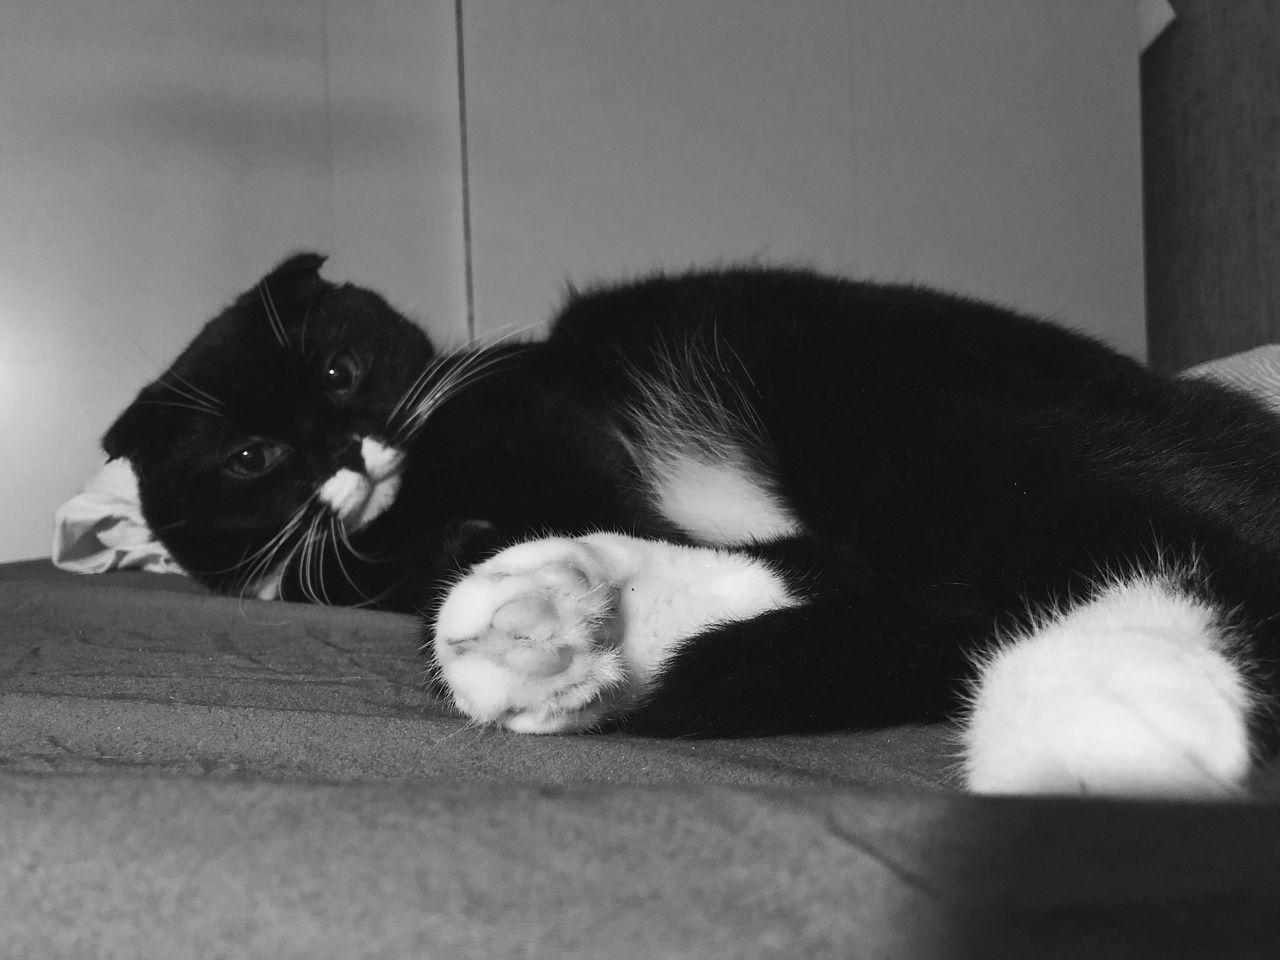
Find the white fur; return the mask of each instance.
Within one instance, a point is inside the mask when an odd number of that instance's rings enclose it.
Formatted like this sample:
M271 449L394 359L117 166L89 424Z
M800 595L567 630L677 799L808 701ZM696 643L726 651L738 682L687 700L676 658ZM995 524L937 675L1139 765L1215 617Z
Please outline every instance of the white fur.
M259 599L264 600L276 600L280 598L283 578L283 567L280 567L264 576L249 588L249 592Z
M1199 797L1229 796L1240 789L1251 762L1247 726L1251 697L1246 677L1231 659L1231 643L1218 612L1175 587L1166 577L1147 577L1113 584L1089 602L1048 618L1031 633L991 653L982 665L963 733L965 778L970 789L987 793L1087 794Z
M515 545L475 568L452 589L437 617L434 646L437 663L459 709L476 720L498 723L518 732L567 732L585 729L625 708L652 680L679 643L718 621L747 618L795 603L776 574L758 561L716 549L687 547L611 534L596 534L576 540L546 539Z
M361 452L365 470L369 477L376 482L389 478L398 472L403 462L403 452L384 444L372 437L364 437L361 442Z
M675 457L654 469L651 481L660 512L687 533L706 543L725 545L772 539L798 532L799 524L759 479L752 476L746 467L731 461L712 464L685 457Z
M343 522L349 532L361 529L382 514L393 504L400 485L399 471L403 461L403 453L371 437L364 437L361 442L361 451L364 468L363 473L347 468L339 469L321 485L320 497Z
M656 373L630 372L638 396L624 416L631 430L620 432L619 439L627 446L657 509L670 521L702 543L727 546L800 533L800 524L776 494L763 466L769 459L761 425L740 382L751 379L727 345L715 340L679 353L661 345L654 359Z

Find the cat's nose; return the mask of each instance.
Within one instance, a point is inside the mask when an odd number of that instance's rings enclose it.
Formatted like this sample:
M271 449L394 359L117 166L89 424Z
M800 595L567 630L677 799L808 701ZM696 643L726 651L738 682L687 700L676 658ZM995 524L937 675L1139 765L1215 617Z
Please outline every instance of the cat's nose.
M335 469L342 468L348 468L359 474L365 474L365 465L359 438L353 438L336 456L334 460Z

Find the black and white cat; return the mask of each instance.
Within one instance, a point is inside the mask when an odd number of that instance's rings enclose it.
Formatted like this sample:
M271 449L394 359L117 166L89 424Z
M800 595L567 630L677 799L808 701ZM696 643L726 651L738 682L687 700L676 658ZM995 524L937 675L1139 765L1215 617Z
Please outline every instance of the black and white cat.
M663 275L571 295L545 340L442 352L374 292L321 279L318 254L291 257L214 319L105 434L104 450L135 464L146 521L187 571L218 591L422 611L434 677L466 716L525 732L568 732L611 726L661 736L739 736L960 719L966 784L981 791L1229 795L1241 789L1253 758L1273 745L1280 624L1280 423L1254 402L1211 383L1165 379L1083 336L983 303L919 288L852 282L798 270L750 268Z

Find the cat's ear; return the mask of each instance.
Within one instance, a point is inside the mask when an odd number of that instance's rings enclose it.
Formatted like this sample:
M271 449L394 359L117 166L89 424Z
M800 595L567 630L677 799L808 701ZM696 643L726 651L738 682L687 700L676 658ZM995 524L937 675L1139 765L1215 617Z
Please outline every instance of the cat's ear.
M263 278L263 282L275 289L283 289L305 282L319 279L319 270L327 260L327 256L314 252L299 252L288 257Z
M143 389L136 400L125 409L103 436L101 444L109 459L123 457L134 459L144 448L153 433L154 421L144 401L148 395L149 387Z

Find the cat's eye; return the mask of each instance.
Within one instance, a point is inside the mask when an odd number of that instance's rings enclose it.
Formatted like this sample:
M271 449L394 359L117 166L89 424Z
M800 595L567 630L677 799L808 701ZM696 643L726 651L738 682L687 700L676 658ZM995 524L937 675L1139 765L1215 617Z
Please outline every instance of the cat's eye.
M284 458L288 449L280 444L264 440L258 440L240 446L223 461L223 470L235 476L245 478L259 477L273 470Z
M355 354L348 348L334 354L326 363L323 372L323 378L326 390L335 398L343 398L351 394L359 383L361 372L361 366Z

